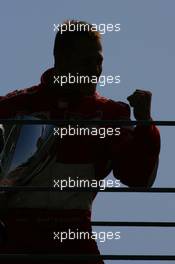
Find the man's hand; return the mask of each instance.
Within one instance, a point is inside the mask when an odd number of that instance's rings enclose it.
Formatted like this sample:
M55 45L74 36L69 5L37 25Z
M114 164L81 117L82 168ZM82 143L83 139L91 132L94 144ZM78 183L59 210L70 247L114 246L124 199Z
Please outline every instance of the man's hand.
M136 90L133 94L128 97L127 98L130 104L130 106L134 108L133 110L134 112L134 116L136 120L146 120L151 119L151 103L152 93L148 91L140 90Z

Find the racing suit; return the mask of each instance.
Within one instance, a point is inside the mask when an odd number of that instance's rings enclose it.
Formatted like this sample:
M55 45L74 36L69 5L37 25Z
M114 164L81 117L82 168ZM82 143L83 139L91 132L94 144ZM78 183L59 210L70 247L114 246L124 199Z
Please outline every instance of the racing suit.
M141 187L152 185L152 180L150 176L153 172L157 163L160 149L160 136L158 128L154 125L146 126L142 125L138 125L134 128L122 127L120 136L108 136L101 138L98 136L67 136L57 140L55 156L48 166L38 175L31 180L29 185L34 186L53 186L53 179L64 179L70 176L75 179L79 178L92 180L93 179L99 180L103 179L112 171L115 178L119 179L122 183L130 187ZM97 193L96 191L92 192L25 192L21 191L12 195L8 202L8 208L2 208L0 219L6 224L8 239L5 245L0 247L2 252L21 253L25 252L32 253L40 252L45 253L78 254L100 254L96 242L92 239L78 240L80 239L66 240L63 242L55 241L51 235L54 231L71 229L91 232L91 211L92 203ZM27 89L19 90L10 93L5 96L0 97L0 118L12 118L18 115L24 114L38 116L49 119L70 119L81 120L85 119L96 120L130 120L130 110L129 105L122 102L117 102L101 96L96 92L91 96L75 97L67 97L60 93L58 88L52 87L54 70L49 68L42 76L40 84ZM84 263L102 264L103 260L91 261ZM65 263L59 261L55 263Z

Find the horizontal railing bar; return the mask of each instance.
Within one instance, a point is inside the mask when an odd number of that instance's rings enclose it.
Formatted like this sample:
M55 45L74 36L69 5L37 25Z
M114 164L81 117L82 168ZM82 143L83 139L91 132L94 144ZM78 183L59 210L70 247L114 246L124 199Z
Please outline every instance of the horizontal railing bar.
M93 221L91 222L92 226L117 226L134 227L175 227L175 222L132 222L116 221Z
M137 121L121 120L61 120L63 119L57 120L28 120L10 119L0 119L0 124L19 124L17 125L26 124L55 124L60 125L79 124L81 125L86 124L99 124L118 125L124 125L131 126L135 125L140 124L148 125L153 124L160 126L175 126L175 121L157 121L141 120Z
M60 188L51 187L43 186L0 186L0 192L7 191L45 191L43 192L49 191L56 192L60 191L67 192L91 192L132 192L140 193L138 192L161 193L175 193L175 188L147 188L139 187L135 188L119 187L109 187L104 189L96 188L72 188L63 188L61 191Z
M41 260L45 262L49 261L58 260L71 261L76 260L78 263L78 261L82 261L85 263L90 260L102 260L100 259L107 260L156 260L154 261L158 260L162 261L165 260L172 261L170 260L175 260L175 255L127 255L68 255L50 254L0 254L0 260L26 260Z

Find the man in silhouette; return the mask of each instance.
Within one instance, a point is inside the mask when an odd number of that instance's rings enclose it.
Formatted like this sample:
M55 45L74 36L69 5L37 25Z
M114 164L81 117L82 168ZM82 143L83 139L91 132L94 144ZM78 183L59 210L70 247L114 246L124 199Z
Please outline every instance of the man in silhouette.
M101 96L96 90L96 83L87 81L83 82L66 82L62 84L57 80L62 76L64 80L70 76L88 76L90 80L94 75L98 80L102 72L102 65L103 57L99 32L92 30L92 25L79 21L66 21L64 24L65 28L64 32L58 31L55 39L54 52L54 67L46 71L42 76L39 84L30 88L12 92L0 98L0 118L14 118L19 115L26 114L48 119L85 120L130 120L130 106L132 106L136 120L151 120L151 95L150 91L137 90L127 98L130 104L114 101ZM135 127L122 127L120 136L107 136L102 139L99 135L93 136L67 135L61 139L56 140L56 151L53 159L44 170L30 181L28 185L35 186L52 186L55 179L65 180L69 177L74 180L81 179L101 181L112 171L115 178L119 179L122 183L130 187L150 187L154 182L156 175L160 145L160 136L157 128L154 124L147 126L139 124ZM19 251L21 247L27 252L48 252L72 254L100 254L94 239L66 239L63 243L48 236L54 231L70 229L76 231L86 231L91 232L91 206L97 192L56 192L52 193L38 192L24 192L20 191L9 198L8 203L8 213L4 213L1 218L6 225L8 232L9 240L2 248L3 252ZM66 30L69 22L76 30ZM88 24L86 30L79 30L79 26ZM86 262L102 264L102 260ZM100 125L104 127L114 127L114 125Z

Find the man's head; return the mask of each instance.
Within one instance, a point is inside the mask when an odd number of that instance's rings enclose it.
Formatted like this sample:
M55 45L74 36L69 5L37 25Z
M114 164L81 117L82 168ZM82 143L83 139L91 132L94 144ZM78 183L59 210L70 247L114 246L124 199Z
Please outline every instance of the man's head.
M57 33L55 40L54 50L55 68L59 75L67 75L70 73L75 76L79 75L84 76L95 76L100 77L102 70L102 63L103 59L102 52L102 48L100 38L100 33L92 28L92 25L82 21L76 21L73 20L69 21L65 21L61 26L60 24L60 29ZM97 85L89 83L90 84L84 83L86 84L79 84L75 86L68 86L72 88L85 90L90 93L95 90L96 86Z

